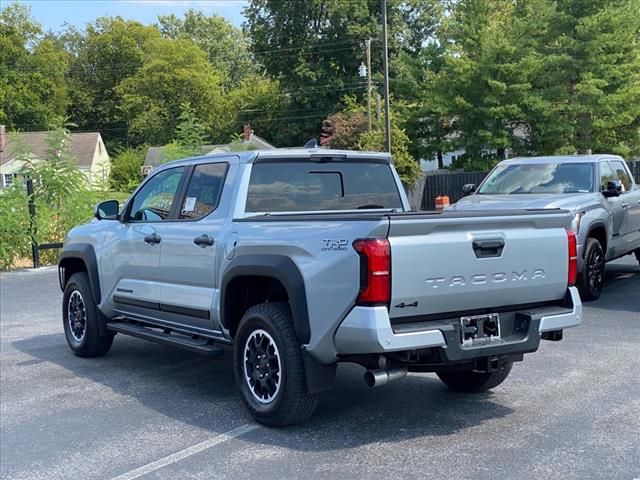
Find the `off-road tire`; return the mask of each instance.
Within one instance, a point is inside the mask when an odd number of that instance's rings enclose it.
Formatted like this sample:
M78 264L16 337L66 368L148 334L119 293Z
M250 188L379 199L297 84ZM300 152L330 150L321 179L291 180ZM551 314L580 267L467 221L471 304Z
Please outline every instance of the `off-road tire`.
M103 336L99 335L99 322L103 319L102 314L98 309L93 299L86 272L78 272L73 274L66 284L63 296L62 308L63 326L67 343L75 355L82 357L99 357L105 355L111 347L114 335L110 334ZM86 316L83 335L78 340L72 332L71 326L69 320L69 303L74 292L78 292L83 305Z
M475 393L487 391L496 387L506 380L512 368L513 362L509 361L503 364L499 369L491 372L478 372L470 370L466 371L440 372L436 372L441 381L454 391L466 393Z
M256 305L247 310L241 320L235 337L234 354L234 369L237 386L240 390L242 399L246 407L257 421L268 426L281 427L301 423L313 413L317 403L316 395L307 393L302 353L293 328L289 303L276 302ZM245 361L247 342L253 333L260 330L265 331L275 343L279 357L279 365L280 385L273 398L269 403L261 403L254 394L245 373Z
M585 245L583 267L582 272L578 275L577 284L582 300L587 301L597 300L601 295L604 285L605 257L604 251L599 241L595 238L589 237Z

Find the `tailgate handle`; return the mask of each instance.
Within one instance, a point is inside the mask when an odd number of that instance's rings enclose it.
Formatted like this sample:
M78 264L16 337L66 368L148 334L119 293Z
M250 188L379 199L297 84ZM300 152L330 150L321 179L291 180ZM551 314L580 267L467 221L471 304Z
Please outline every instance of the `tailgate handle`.
M505 244L504 240L474 240L472 244L475 253L477 258L484 258L501 257Z

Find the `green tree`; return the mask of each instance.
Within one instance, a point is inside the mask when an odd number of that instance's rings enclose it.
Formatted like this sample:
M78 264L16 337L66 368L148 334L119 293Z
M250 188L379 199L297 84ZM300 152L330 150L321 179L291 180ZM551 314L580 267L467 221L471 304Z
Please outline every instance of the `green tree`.
M145 47L147 43L161 36L156 28L133 21L124 20L119 17L102 17L87 26L84 33L69 27L60 37L60 41L70 53L72 60L68 75L71 103L68 114L83 130L100 131L108 145L113 148L127 143L129 126L127 120L127 112L122 110L122 99L117 88L122 81L135 75L145 62Z
M247 77L225 96L224 113L218 117L214 129L221 134L215 136L216 141L223 142L233 135L238 133L245 122L250 122L255 131L277 145L287 145L278 143L279 138L271 135L275 130L274 125L278 124L280 118L292 115L287 108L290 104L281 90L280 82L258 74L254 74Z
M181 111L178 124L176 127L176 136L175 140L183 147L190 152L189 155L202 155L201 146L206 143L205 127L199 121L194 111L189 102L185 102L180 105Z
M68 66L68 56L49 36L43 37L41 27L31 17L30 8L14 2L0 10L0 79L0 122L12 129L30 130L47 129L50 124L64 117L67 105L67 88L64 76Z
M627 155L640 153L640 37L638 33L640 22L640 9L636 0L596 0L589 2L574 0L563 0L554 4L555 10L549 20L550 25L549 32L539 51L543 60L543 73L553 75L555 86L536 77L534 83L541 93L541 107L550 106L546 114L557 124L561 123L567 126L563 144L559 148L565 151L579 151L610 152ZM536 123L530 121L534 149L542 149L548 136L538 130ZM561 72L562 77L553 74L554 70ZM542 112L538 108L535 112L539 117Z
M213 133L215 120L223 107L222 93L220 85L220 76L212 67L203 51L189 41L159 38L148 41L144 46L145 57L142 67L132 76L125 79L115 88L122 99L122 110L128 119L130 140L136 143L147 143L153 145L163 145L172 139L181 113L181 105L188 101L196 116L207 128L209 134Z
M405 131L399 127L392 116L391 127L391 140L392 161L403 183L408 186L413 186L418 179L422 175L422 171L416 159L410 154L409 149L410 140ZM365 132L360 135L358 145L360 150L383 152L385 148L385 133L382 125L378 125L375 129L370 132Z
M487 156L486 149L495 149L497 158L503 158L506 149L523 153L546 154L585 152L611 152L629 155L639 151L640 101L640 47L636 28L640 23L640 10L634 0L584 2L580 0L509 2L501 0L461 0L453 3L439 34L438 47L443 49L441 60L424 67L416 83L424 94L415 104L407 124L415 139L412 151L427 156L448 149L463 147L468 154L461 161L466 163L495 161Z
M269 135L280 146L298 146L320 133L322 121L329 115L343 110L346 105L341 101L345 95L357 94L361 103L366 96L366 84L358 75L358 68L365 59L364 45L367 39L372 38L372 72L376 89L382 84L380 28L381 14L379 1L361 0L338 1L309 0L302 9L296 0L251 0L244 13L247 18L246 28L249 32L256 61L262 65L269 76L279 80L288 104L283 107L290 113L273 120ZM416 54L434 33L442 11L439 0L389 0L388 8L391 89L396 98L416 96L405 83L407 65L402 56Z
M248 76L256 72L256 67L249 50L249 40L242 30L234 26L226 19L217 15L208 16L201 12L189 8L184 14L184 18L180 18L173 14L158 17L160 33L166 38L190 40L207 53L209 60L216 70L221 73L222 87L229 91Z

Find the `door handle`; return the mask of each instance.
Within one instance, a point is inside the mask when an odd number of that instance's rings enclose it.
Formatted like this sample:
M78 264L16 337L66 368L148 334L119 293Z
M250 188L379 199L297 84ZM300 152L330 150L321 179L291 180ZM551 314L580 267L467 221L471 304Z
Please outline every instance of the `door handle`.
M621 205L623 209L628 209L630 208L630 204L629 204L625 202L624 201Z
M201 236L194 238L194 244L195 244L201 247L212 246L214 243L214 238L209 236L205 234L201 235Z
M148 244L159 244L161 241L161 237L155 233L151 234L144 237L144 241Z
M500 257L502 253L505 246L505 242L500 239L496 240L474 240L472 243L472 247L475 253L477 258L485 258Z

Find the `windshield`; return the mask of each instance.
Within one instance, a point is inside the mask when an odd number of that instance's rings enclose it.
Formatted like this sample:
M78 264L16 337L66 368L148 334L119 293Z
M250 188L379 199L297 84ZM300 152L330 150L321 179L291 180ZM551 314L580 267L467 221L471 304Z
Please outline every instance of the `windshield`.
M494 169L478 190L478 194L524 194L547 193L587 193L593 191L593 165L589 163L531 163L527 164L518 164L500 165Z

